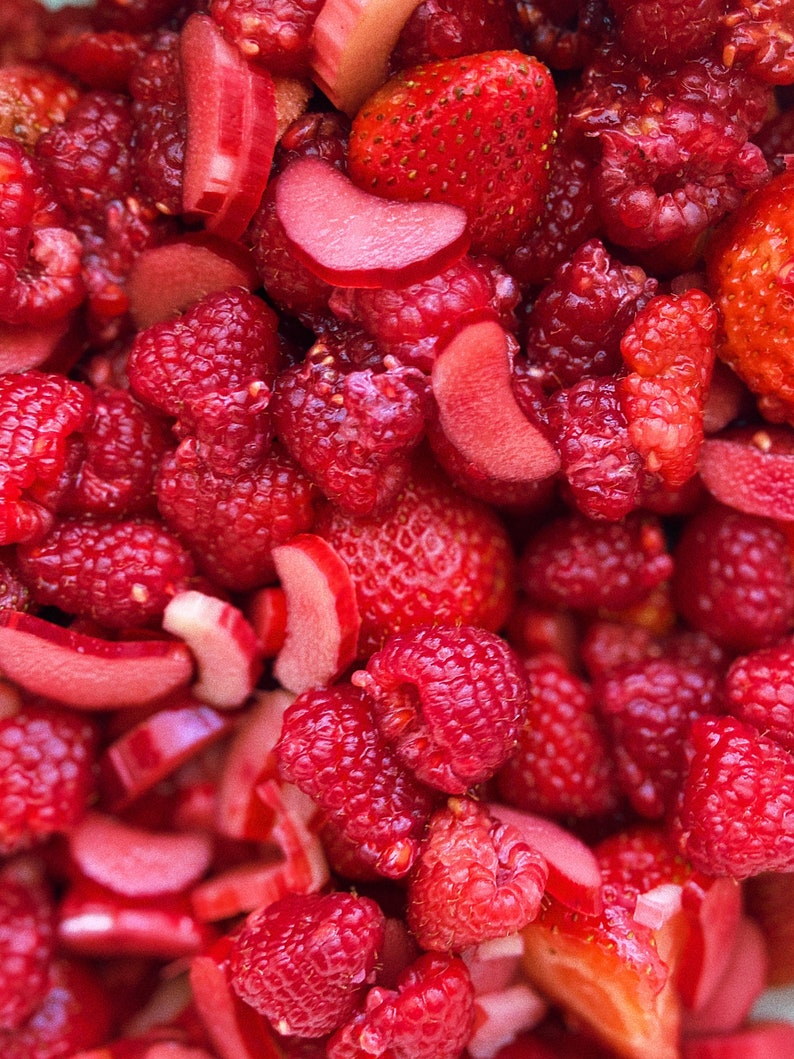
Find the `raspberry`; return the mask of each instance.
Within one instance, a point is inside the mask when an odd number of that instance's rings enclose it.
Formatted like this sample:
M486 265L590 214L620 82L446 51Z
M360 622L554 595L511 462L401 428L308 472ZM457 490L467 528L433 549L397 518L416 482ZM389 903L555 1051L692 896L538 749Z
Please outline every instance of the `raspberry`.
M743 722L752 726L769 738L773 739L790 752L794 753L794 660L794 642L786 641L766 649L755 651L734 661L725 677L726 710Z
M688 768L680 794L674 829L682 850L695 868L715 876L729 875L740 880L767 871L790 871L794 865L794 837L787 823L794 811L794 758L774 741L760 734L753 728L733 718L702 716L692 724L688 742Z
M719 643L736 651L749 651L774 644L791 626L794 616L794 582L789 545L784 534L772 520L745 514L714 504L695 515L685 526L675 552L674 599L677 610L694 628L706 633Z
M152 29L170 18L179 6L181 0L125 0L121 3L117 0L96 0L96 18L100 27L104 29L112 28L132 32L138 32Z
M684 884L691 873L691 869L662 829L648 824L641 824L616 833L598 843L594 850L602 875L602 895L606 905L619 907L633 914L638 896L660 885L670 883Z
M584 376L613 374L621 367L620 338L639 309L643 308L656 292L659 283L637 266L626 266L612 259L599 239L591 239L580 246L571 257L556 269L551 281L543 288L533 305L525 337L527 358L549 390L572 386Z
M305 77L309 75L311 29L322 5L320 0L280 0L276 3L265 0L210 0L209 11L213 18L246 57L261 63L273 72L296 77Z
M97 31L76 25L50 37L47 47L47 58L52 64L77 78L91 88L120 92L127 89L132 68L142 58L148 44L148 37L116 30Z
M159 618L172 596L185 588L194 571L192 559L175 537L155 520L93 520L76 518L60 520L39 544L19 546L18 553L21 576L28 584L37 604L58 606L69 613L86 616L109 628L146 625Z
M64 120L70 110L78 100L80 94L74 84L46 67L26 64L21 65L0 67L0 136L13 137L29 150L33 148L41 135Z
M315 157L328 162L345 171L347 159L347 144L351 124L346 116L336 111L308 111L293 121L282 134L277 144L274 159L274 171L279 174L293 161L303 157Z
M93 791L93 774L96 732L92 724L75 712L31 705L22 707L16 714L0 721L0 853L6 855L36 845L54 833L64 832L80 821Z
M6 66L13 63L40 60L45 41L44 30L44 10L37 0L7 0L0 12L0 65Z
M469 1037L474 1021L474 989L465 963L455 956L432 953L423 955L401 973L394 990L376 987L369 991L364 1008L331 1037L327 1046L327 1059L458 1059Z
M340 684L330 688L320 688L301 694L285 712L281 736L276 748L281 774L313 798L347 839L357 844L359 855L383 875L397 879L408 872L417 856L424 828L432 808L432 797L398 762L377 729L368 697L350 685Z
M509 4L501 0L466 0L459 2L452 0L423 0L412 12L402 29L389 61L392 72L436 59L449 58L494 50L510 49L518 46L515 18Z
M0 873L0 1032L17 1029L33 1012L43 999L49 984L49 971L53 953L54 913L51 900L40 880L25 877L24 869L12 863Z
M783 0L762 0L754 3L741 0L724 17L721 38L724 62L729 66L737 65L746 69L761 80L774 84L789 84L794 76L794 45L792 41L792 30L794 25L790 8Z
M231 982L236 994L267 1018L280 1034L320 1037L336 1030L351 1016L366 984L374 981L376 961L384 942L385 919L379 907L370 899L339 892L326 894L287 895L250 916L234 940L230 957Z
M551 3L545 0L535 3L530 0L519 0L518 13L521 27L527 39L525 50L539 58L554 70L571 70L580 68L591 52L595 42L594 26L589 25L588 6L573 0Z
M683 747L691 724L700 714L720 712L721 700L716 676L712 671L683 662L660 658L618 666L596 685L595 694L598 708L610 735L620 786L637 813L651 819L661 819L681 784L685 765Z
M408 893L407 922L421 947L436 951L459 951L488 939L506 936L522 928L537 915L545 887L548 869L543 857L523 841L517 829L494 820L483 806L468 798L452 799L431 817L427 839L410 879Z
M378 727L399 758L423 783L451 794L463 794L467 789L489 778L504 761L512 748L526 712L528 691L520 662L510 647L497 636L473 626L436 626L413 629L390 638L367 662L366 670L356 672L351 680L372 698Z
M12 558L9 553L5 559L0 558L0 610L27 611L31 606L30 590L18 575ZM5 553L0 551L0 555Z
M356 515L374 515L390 508L410 472L409 454L421 441L430 401L428 381L415 369L397 366L378 373L371 370L344 372L332 356L324 356L325 346L322 341L312 348L303 365L294 366L279 377L273 411L276 432L286 448L329 499L336 502L341 510Z
M764 124L754 140L762 150L771 170L776 174L782 172L785 168L785 157L794 153L794 109L786 109L775 114Z
M494 631L501 626L509 611L513 589L513 552L503 526L489 510L450 487L436 473L416 470L389 513L381 518L352 518L329 504L319 511L315 532L329 540L347 564L354 582L361 620L360 648L364 656L379 648L388 636L420 625L466 623Z
M275 571L271 556L272 548L287 541L295 534L311 530L314 519L314 488L304 474L278 446L254 468L231 477L215 474L197 455L194 444L188 441L161 461L156 486L158 508L165 521L192 549L199 567L216 583L237 591L246 591L275 580Z
M607 743L595 712L591 688L553 655L526 660L525 667L529 692L528 706L515 751L497 774L497 784L500 795L507 803L528 811L556 817L582 818L603 815L615 808L617 799L614 771Z
M520 561L519 575L522 586L534 598L543 603L587 610L603 607L621 609L636 603L652 588L672 574L673 562L667 551L661 525L654 516L632 514L619 523L604 523L592 521L579 514L562 515L548 523L529 540Z
M616 15L620 42L626 52L644 64L653 67L676 68L686 59L710 47L720 27L723 15L723 4L718 0L687 0L683 3L654 0L611 0L611 6Z
M71 219L97 221L103 217L107 204L114 199L124 199L134 191L130 146L133 128L129 105L123 96L100 91L85 93L67 114L65 120L39 138L36 148L36 154L46 178Z

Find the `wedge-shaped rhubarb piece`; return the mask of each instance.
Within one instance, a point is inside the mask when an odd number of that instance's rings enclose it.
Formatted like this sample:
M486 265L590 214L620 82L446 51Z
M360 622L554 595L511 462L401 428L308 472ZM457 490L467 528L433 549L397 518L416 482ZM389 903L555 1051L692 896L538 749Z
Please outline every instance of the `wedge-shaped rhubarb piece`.
M298 534L286 544L273 549L273 561L286 597L287 619L285 642L274 662L273 673L283 686L297 695L317 685L331 683L355 660L360 623L355 587L346 563L326 540L314 534Z
M529 482L547 478L560 468L560 459L553 446L521 411L511 389L511 370L507 334L496 321L483 320L465 325L442 349L432 367L432 389L438 407L440 425L451 444L482 473L492 478L508 481Z
M80 709L97 710L143 705L166 696L189 683L195 670L192 657L185 645L169 640L108 641L69 630L24 612L0 611L0 672L26 690Z
M700 477L711 494L722 503L742 512L785 521L794 521L794 430L786 427L765 427L757 430L745 429L705 440L701 448L699 467Z
M750 1025L733 1033L699 1036L686 1039L682 1042L682 1059L789 1059L794 1053L794 1025L789 1022L765 1022Z
M326 0L313 27L311 63L314 80L335 106L352 117L367 98L387 79L389 57L405 24L421 0Z
M389 201L359 188L334 166L317 158L305 157L292 162L280 175L276 185L276 210L295 255L315 274L327 282L339 286L366 288L397 287L426 280L457 260L468 250L469 238L465 211L445 203Z
M70 318L66 317L38 327L29 327L25 325L0 324L0 373L23 372L43 365L57 350L60 343L69 330Z
M256 210L268 180L276 139L277 120L275 91L272 77L265 68L248 62L237 48L226 40L217 26L207 15L194 14L186 22L181 34L180 55L184 82L187 116L183 193L183 212L204 215L207 228L226 238L238 239Z
M253 690L261 672L261 652L256 635L239 609L224 601L197 591L190 590L175 595L166 607L163 616L163 629L184 640L195 658L198 669L198 679L192 689L194 695L203 702L220 709L233 708L242 704Z
M727 877L714 879L694 871L682 888L682 904L689 926L689 932L678 970L677 986L683 1005L697 1011L709 1001L723 975L735 943L736 933L740 923L742 904L741 888L734 879Z
M730 1032L738 1029L749 1015L753 1006L764 990L766 983L767 959L763 935L759 926L747 916L743 916L740 921L725 970L708 1002L698 1012L685 1012L682 1027L683 1033L687 1035Z
M151 896L183 892L201 878L209 866L212 855L212 841L206 833L154 832L133 826L111 816L91 810L69 836L69 847L73 860L85 876L119 894L130 897Z

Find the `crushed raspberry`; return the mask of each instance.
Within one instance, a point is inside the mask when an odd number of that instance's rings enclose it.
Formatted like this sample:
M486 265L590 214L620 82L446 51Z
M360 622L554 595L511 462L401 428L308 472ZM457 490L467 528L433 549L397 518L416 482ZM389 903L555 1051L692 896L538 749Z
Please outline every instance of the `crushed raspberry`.
M123 96L100 91L86 92L71 109L65 120L40 137L35 151L45 177L72 220L96 220L102 217L108 203L114 199L124 199L134 190L130 146L133 128L129 104Z
M633 514L620 523L600 523L591 521L580 515L572 514L558 517L545 525L529 541L520 560L520 578L522 586L534 598L540 602L586 610L601 607L621 609L637 602L672 573L673 563L668 553L660 522L653 516Z
M0 720L0 851L5 855L34 846L53 834L66 831L82 818L93 790L93 773L96 733L92 723L75 712L36 706L24 706L14 716Z
M237 994L270 1021L280 1034L320 1038L339 1028L352 1014L366 986L374 981L376 963L384 942L385 918L377 904L368 898L338 892L322 895L290 894L250 916L234 940L230 958L231 982Z
M163 213L180 214L182 207L182 180L186 131L186 111L179 58L179 36L175 33L163 31L154 40L149 50L132 69L129 80L134 126L133 147L133 164L137 185Z
M48 988L50 964L53 956L54 912L51 900L40 880L25 877L25 872L11 862L0 875L0 1032L17 1029L34 1011L43 999Z
M310 350L305 362L286 371L279 377L273 411L275 428L281 442L322 491L344 511L361 516L387 511L404 485L410 470L409 454L421 441L430 404L429 383L416 369L397 366L376 374L372 369L344 372L332 355L325 355L326 345L322 341Z
M50 37L46 53L48 61L58 68L76 77L91 88L120 92L127 89L132 68L142 56L148 42L145 36L116 30L98 31L78 26L65 28L63 33Z
M389 513L383 518L352 518L330 504L319 510L315 531L331 543L348 565L355 587L361 620L360 649L365 656L380 647L388 636L420 625L458 622L480 626L491 631L499 629L509 612L513 590L513 552L503 526L488 509L450 487L435 473L424 471L413 475Z
M683 747L691 724L700 714L720 712L721 702L717 677L712 670L659 657L617 667L595 686L596 702L610 737L620 785L637 813L649 819L661 819L680 786L685 766Z
M335 111L308 111L300 116L286 128L277 143L274 158L274 172L279 173L292 162L302 157L315 157L328 162L345 171L347 163L346 149L350 131L350 120L344 115Z
M271 550L297 534L311 529L314 521L315 489L307 477L283 450L277 447L253 469L231 477L214 473L199 457L194 444L188 441L161 461L156 486L158 508L164 520L192 550L199 568L219 585L241 591L257 588L276 579Z
M723 51L723 60L728 67L735 65L748 70L761 80L773 84L789 84L794 76L794 43L792 39L792 18L790 9L784 0L761 0L755 3L739 0L724 17L724 28L720 38Z
M678 67L684 60L710 47L722 21L723 5L719 0L690 0L661 3L657 0L611 0L611 6L616 15L620 42L626 52L648 66L670 68Z
M297 77L308 76L309 70L311 29L322 5L320 0L280 0L276 3L265 0L210 0L209 11L213 18L246 57L261 63L273 72Z
M0 610L27 611L31 605L30 590L17 573L15 563L10 549L2 549L0 561Z
M591 24L591 7L574 0L559 2L519 0L518 13L521 28L526 38L525 51L538 57L553 70L567 71L582 68L597 41L596 27ZM597 5L592 5L594 12L597 17Z
M21 64L14 66L0 67L0 135L16 139L27 149L33 148L41 135L64 120L79 98L79 91L73 83L45 66Z
M494 50L518 48L517 25L511 6L503 0L465 0L461 3L450 0L423 0L413 10L402 29L390 59L390 69L396 71L436 59L445 59Z
M777 174L785 169L785 157L794 153L794 109L786 109L774 114L763 126L755 137L755 141L763 152L772 171Z
M547 879L547 866L543 857L524 842L516 828L494 820L483 806L468 798L454 798L431 817L427 839L410 880L408 892L407 922L422 948L439 952L458 951L491 938L507 936L522 928L537 915Z
M364 671L357 672L351 679L372 698L377 725L403 764L424 783L451 794L459 794L489 778L505 760L515 741L527 707L527 688L520 661L509 646L496 635L471 626L435 626L414 629L390 638L381 650L371 656Z
M596 714L591 689L582 679L570 672L561 660L551 655L526 660L525 669L529 691L528 706L515 751L497 774L497 786L503 801L522 809L551 816L583 818L605 814L614 808L617 800L613 765L607 743Z
M774 644L790 627L794 618L794 582L789 545L783 532L770 520L737 512L715 504L695 515L685 526L675 552L674 599L678 611L690 625L714 638L717 642L736 651L749 651Z
M419 785L395 758L376 726L368 696L350 685L338 684L331 688L320 688L301 694L285 713L281 735L276 751L282 775L312 797L347 839L355 843L360 857L388 877L399 878L409 871L419 852L423 833L433 805L431 792Z
M474 990L466 965L460 958L447 954L425 953L401 973L393 990L376 986L368 992L363 1010L332 1036L327 1045L327 1059L364 1059L368 1056L398 1059L454 1059L461 1054L472 1028L474 1017Z
M193 560L176 538L154 520L93 520L76 518L60 520L39 544L20 546L18 551L20 571L38 604L58 606L68 613L90 617L101 625L113 628L145 625L158 618L173 595L185 588L194 571Z
M767 871L790 871L794 865L794 837L787 823L794 809L794 757L773 741L735 718L702 716L692 724L688 742L688 768L680 794L674 830L685 855L697 869L714 876L729 875L740 880Z
M725 683L726 707L728 712L765 735L773 739L790 752L794 752L794 654L794 642L784 641L772 647L756 651L735 660L726 674Z

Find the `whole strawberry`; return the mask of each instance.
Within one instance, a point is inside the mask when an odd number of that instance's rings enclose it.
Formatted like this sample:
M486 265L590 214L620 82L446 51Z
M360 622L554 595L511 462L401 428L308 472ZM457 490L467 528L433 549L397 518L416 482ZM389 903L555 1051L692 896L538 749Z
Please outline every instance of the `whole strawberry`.
M536 223L548 185L549 149L555 136L556 92L548 69L540 62L517 51L493 51L465 57L425 63L400 72L371 96L354 119L349 145L349 173L357 184L389 199L444 201L462 207L468 213L473 250L501 257L514 250Z

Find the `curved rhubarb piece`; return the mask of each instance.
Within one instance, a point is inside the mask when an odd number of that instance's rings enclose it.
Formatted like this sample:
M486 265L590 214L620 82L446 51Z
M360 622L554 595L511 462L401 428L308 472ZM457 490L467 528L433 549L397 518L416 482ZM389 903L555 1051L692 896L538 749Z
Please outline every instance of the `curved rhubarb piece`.
M775 1022L755 1023L729 1034L717 1034L687 1038L682 1042L681 1059L789 1059L794 1053L794 1025L789 1022Z
M682 907L687 917L690 929L677 974L677 988L683 1004L687 1008L697 1011L709 1002L723 975L734 946L742 909L742 891L737 881L727 877L713 879L696 872L684 883L682 890Z
M732 432L725 436L706 439L701 447L699 469L701 479L711 494L722 503L742 512L785 521L794 521L794 431L786 427L765 426L761 429L750 428Z
M511 388L511 369L507 334L495 320L481 320L464 326L441 350L432 367L432 389L438 407L440 425L451 444L482 473L491 478L509 481L530 482L546 478L560 470L560 458L554 447L521 411Z
M43 365L52 357L67 334L72 322L69 316L36 327L0 323L0 373L14 373L27 371Z
M362 288L398 287L427 279L461 258L469 247L466 213L457 207L443 203L390 201L362 190L333 165L314 157L305 157L292 162L280 175L276 185L276 211L294 253L314 274L332 285Z
M192 656L184 644L169 640L109 641L71 631L24 612L0 611L0 673L26 690L79 709L100 710L148 704L186 686L193 677L194 667Z

